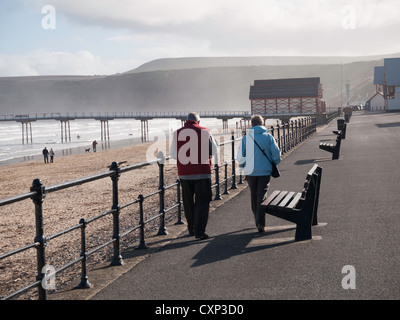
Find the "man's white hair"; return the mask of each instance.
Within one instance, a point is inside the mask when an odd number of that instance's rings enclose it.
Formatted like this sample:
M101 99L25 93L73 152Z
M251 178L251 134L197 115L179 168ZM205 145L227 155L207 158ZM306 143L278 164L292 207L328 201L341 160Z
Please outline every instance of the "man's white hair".
M188 114L187 119L188 120L196 121L200 121L200 117L198 113L196 112L192 112Z

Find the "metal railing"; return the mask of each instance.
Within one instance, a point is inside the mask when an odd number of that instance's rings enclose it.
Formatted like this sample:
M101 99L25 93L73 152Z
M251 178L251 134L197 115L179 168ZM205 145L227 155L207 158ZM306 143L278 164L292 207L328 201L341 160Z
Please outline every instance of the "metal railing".
M269 129L269 133L274 136L277 142L282 154L284 154L316 132L316 118L312 117L306 117L279 124L276 127L272 126Z
M0 261L4 259L32 248L36 248L37 264L36 281L0 299L3 300L11 299L31 289L36 287L38 291L38 298L46 301L48 292L46 283L57 274L76 264L81 262L81 278L77 288L85 288L90 287L87 272L87 257L112 244L113 250L111 265L119 265L123 264L120 242L122 238L139 229L139 239L137 249L146 249L144 226L159 217L158 235L166 234L165 214L176 208L178 218L176 224L183 224L181 217L182 206L180 180L165 187L164 174L165 161L171 158L159 153L157 158L150 161L135 164L120 168L117 162L113 162L108 171L45 187L39 179L34 179L29 192L5 199L0 201L0 207L32 198L34 204L36 233L32 243L0 255ZM112 178L112 208L89 219L81 218L78 224L49 236L45 235L43 225L43 204L45 195L80 185L106 178ZM158 163L159 171L159 184L157 190L146 195L141 194L135 199L122 205L119 201L119 193L118 180L123 173ZM53 270L49 273L46 267L46 242L64 235L80 228L80 256L66 264L57 270ZM237 178L235 150L235 142L242 139L232 136L230 140L220 143L220 146L231 144L231 159L220 165L218 159L212 168L214 183L212 187L215 191L214 200L221 200L221 186L224 190L222 194L228 194L228 184L231 179L230 189L236 189L238 184L243 184L241 169L239 172L239 182ZM315 119L307 118L290 124L270 128L270 132L277 140L283 154L313 134L316 130ZM101 244L88 251L86 247L86 227L90 224L112 214L113 235L112 239ZM139 223L120 234L120 211L138 203L139 209ZM159 194L159 211L145 221L143 205L144 200ZM176 188L176 202L171 206L165 209L165 191L172 188ZM220 168L224 168L224 178L220 180ZM228 175L228 165L231 165L231 173Z

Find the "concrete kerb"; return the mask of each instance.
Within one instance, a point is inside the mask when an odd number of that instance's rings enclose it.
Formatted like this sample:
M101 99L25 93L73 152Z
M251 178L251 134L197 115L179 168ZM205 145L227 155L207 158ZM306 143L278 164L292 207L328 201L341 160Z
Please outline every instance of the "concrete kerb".
M159 236L156 231L145 238L147 249L140 250L136 250L138 243L133 244L131 248L126 249L122 253L124 264L121 266L110 266L110 260L99 264L93 269L88 270L88 277L91 287L87 289L76 289L76 284L72 284L52 293L48 295L48 300L89 300L99 292L113 282L147 258L152 254L175 239L180 237L187 236L187 229L186 224L178 225L172 223L167 225L168 235ZM245 180L243 184L237 184L237 189L230 189L228 194L221 195L222 200L215 200L210 203L210 215L216 209L228 201L236 196L248 186ZM306 141L296 146L282 156L282 161L300 146L309 140ZM317 134L327 128L329 124L317 127ZM77 281L79 281L77 276Z

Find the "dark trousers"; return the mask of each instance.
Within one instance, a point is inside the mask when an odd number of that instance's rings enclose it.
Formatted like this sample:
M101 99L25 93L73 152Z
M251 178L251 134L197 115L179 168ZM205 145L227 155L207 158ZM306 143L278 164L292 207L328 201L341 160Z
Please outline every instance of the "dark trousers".
M250 189L251 195L251 208L254 215L256 226L260 225L265 226L265 214L260 206L262 202L266 199L266 195L268 190L270 180L270 176L246 176L246 180Z
M209 204L212 199L211 182L211 178L207 179L193 180L186 180L180 179L181 184L182 188L182 195L185 215L188 226L188 229L191 234L193 231L195 236L200 236L204 234L207 225L209 213Z

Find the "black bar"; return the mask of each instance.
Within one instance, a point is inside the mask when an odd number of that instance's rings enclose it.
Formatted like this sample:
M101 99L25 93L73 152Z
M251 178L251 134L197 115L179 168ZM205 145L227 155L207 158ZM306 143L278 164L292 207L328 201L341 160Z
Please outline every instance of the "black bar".
M87 273L86 263L87 259L86 246L86 237L85 232L86 226L86 222L84 218L82 218L79 223L81 226L81 252L80 256L83 258L81 262L82 266L81 282L78 284L77 288L82 289L91 287L91 285L88 280Z
M113 258L110 265L114 266L123 265L123 261L120 252L120 237L119 230L120 232L119 223L119 215L120 211L118 199L118 182L120 174L118 165L116 162L112 162L110 170L115 172L111 175L112 182L113 202L112 208L113 212L113 237L114 241L113 246L114 251Z
M45 188L42 184L40 179L34 179L32 185L30 192L36 192L32 199L34 203L35 207L35 215L36 235L34 241L40 244L36 247L37 251L37 274L36 281L42 281L45 276L43 270L46 264L45 260L45 251L46 243L44 235L43 220L43 211L42 204L45 197ZM47 300L47 291L41 284L38 287L39 300Z
M179 179L176 180L177 188L177 202L176 202L178 205L178 221L174 224L177 225L184 224L184 222L182 220L182 213L181 194L181 184Z
M159 187L158 189L160 193L159 194L159 207L160 205L159 213L161 214L160 219L160 226L157 235L166 235L168 234L166 229L165 222L165 193L164 172L164 164L165 158L162 152L160 152L158 156L162 159L158 161L159 171Z
M139 201L139 219L140 229L140 238L139 245L135 248L138 249L146 249L147 247L145 243L144 232L144 221L143 204L144 198L142 194L141 193L138 197Z
M232 150L231 154L232 172L232 182L231 189L237 189L236 180L236 169L235 164L236 166L235 159L235 139L233 134L231 137L231 150Z

